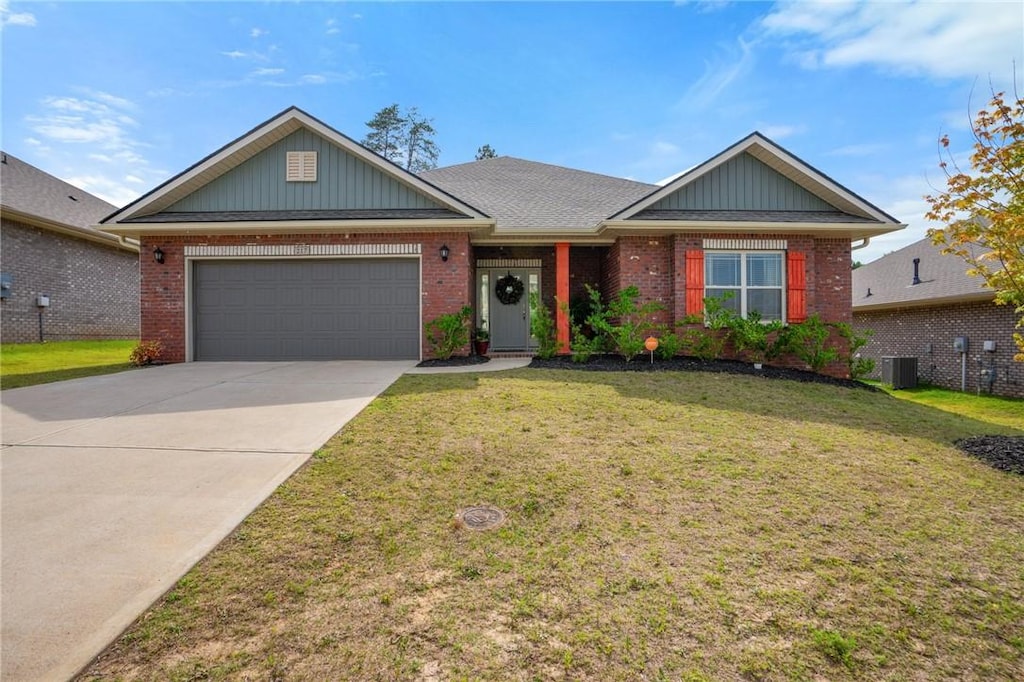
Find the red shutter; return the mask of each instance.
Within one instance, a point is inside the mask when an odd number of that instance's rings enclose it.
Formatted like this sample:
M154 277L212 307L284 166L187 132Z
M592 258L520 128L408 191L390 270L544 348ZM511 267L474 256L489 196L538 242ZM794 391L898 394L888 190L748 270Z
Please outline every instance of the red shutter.
M793 323L803 322L807 318L805 254L798 252L787 252L787 321Z
M703 313L704 285L704 257L702 249L686 250L685 259L686 297L686 315L698 315Z

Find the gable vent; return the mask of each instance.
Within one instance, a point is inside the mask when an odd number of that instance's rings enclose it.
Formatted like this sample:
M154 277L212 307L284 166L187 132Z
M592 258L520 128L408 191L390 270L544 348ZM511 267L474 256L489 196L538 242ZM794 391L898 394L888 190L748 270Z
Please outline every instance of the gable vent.
M317 151L288 151L286 155L286 181L291 182L315 182L317 179Z

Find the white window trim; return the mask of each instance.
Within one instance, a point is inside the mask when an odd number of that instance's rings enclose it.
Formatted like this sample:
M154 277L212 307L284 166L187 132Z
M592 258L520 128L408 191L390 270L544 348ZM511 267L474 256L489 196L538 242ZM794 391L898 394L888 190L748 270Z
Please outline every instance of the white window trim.
M749 249L709 249L704 252L705 266L704 296L708 296L708 289L732 289L738 287L732 286L717 286L709 284L707 276L706 263L708 254L740 254L740 279L739 292L740 313L743 318L747 318L747 298L744 293L749 290L781 290L781 298L780 321L786 325L788 279L786 254L785 250ZM746 259L748 254L776 254L780 256L781 264L782 281L780 286L747 286L747 274ZM763 320L764 323L769 323L773 320Z

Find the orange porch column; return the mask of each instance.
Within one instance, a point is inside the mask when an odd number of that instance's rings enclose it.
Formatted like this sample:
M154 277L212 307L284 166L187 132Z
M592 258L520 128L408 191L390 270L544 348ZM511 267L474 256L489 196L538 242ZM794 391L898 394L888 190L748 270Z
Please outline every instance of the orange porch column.
M556 255L556 323L557 339L561 353L570 353L570 338L569 319L567 307L569 302L569 261L570 243L556 243L555 247Z

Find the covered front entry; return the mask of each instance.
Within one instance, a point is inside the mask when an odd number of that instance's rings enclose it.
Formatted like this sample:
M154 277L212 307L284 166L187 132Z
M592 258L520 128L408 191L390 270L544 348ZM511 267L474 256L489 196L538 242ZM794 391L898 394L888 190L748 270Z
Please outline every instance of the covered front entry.
M527 351L536 348L537 344L531 333L531 293L540 294L540 265L532 267L480 267L485 261L480 261L477 269L480 315L481 326L487 329L490 335L490 348L495 351Z
M352 359L420 359L420 264L418 258L327 259L197 260L192 263L192 335L194 360L329 360Z

